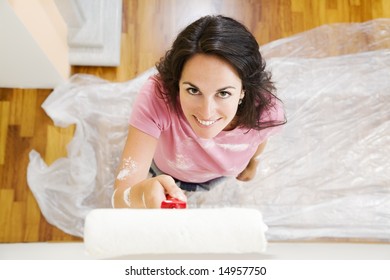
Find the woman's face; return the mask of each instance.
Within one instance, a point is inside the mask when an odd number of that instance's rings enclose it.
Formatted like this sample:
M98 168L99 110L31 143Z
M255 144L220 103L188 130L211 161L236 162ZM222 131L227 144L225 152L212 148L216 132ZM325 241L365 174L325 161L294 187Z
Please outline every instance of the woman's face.
M242 88L242 82L236 70L228 63L224 60L214 55L196 54L185 63L179 83L180 99L180 103L185 116L194 131L199 137L207 139L215 137L223 130L228 130L236 114L238 106L239 99L245 97Z

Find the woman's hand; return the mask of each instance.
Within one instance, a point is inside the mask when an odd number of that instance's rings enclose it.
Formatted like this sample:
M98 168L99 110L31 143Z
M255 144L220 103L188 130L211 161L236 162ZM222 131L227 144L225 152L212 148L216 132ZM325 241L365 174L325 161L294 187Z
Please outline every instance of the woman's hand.
M183 201L188 201L183 191L176 185L174 180L171 176L165 175L160 175L155 177L144 180L133 186L130 192L130 196L131 208L160 208L162 201L166 200L166 195L168 194L173 197Z
M258 161L254 159L252 159L248 164L247 166L236 178L241 181L247 181L252 180L255 176L257 171Z
M263 151L266 145L267 141L265 141L260 144L259 145L255 153L252 157L247 166L236 178L241 181L247 181L252 180L255 176L257 172L257 167L259 163L259 157L260 155Z

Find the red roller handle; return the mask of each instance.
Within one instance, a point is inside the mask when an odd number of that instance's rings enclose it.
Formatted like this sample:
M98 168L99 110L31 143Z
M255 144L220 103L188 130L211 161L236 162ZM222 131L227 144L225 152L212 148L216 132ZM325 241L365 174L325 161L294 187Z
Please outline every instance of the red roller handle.
M166 195L166 200L164 200L161 204L161 208L168 209L185 209L186 207L186 202L180 200L172 197L170 195Z

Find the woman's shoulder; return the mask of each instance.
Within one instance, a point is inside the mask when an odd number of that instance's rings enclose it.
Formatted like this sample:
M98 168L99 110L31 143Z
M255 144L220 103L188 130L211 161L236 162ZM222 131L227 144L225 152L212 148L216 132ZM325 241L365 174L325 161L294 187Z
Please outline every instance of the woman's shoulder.
M166 107L167 105L166 90L162 82L160 77L156 74L151 76L146 80L146 81L142 87L139 93L139 94L144 101L153 103L156 105L162 106Z
M141 89L140 93L147 94L156 94L160 95L163 93L164 89L161 79L157 74L152 74L154 75L149 76L146 80L141 88Z
M132 125L141 130L157 138L159 137L161 131L166 129L170 126L171 120L171 115L167 104L162 96L163 94L163 89L162 84L158 77L154 75L149 77L144 84L141 89L132 110L131 123Z

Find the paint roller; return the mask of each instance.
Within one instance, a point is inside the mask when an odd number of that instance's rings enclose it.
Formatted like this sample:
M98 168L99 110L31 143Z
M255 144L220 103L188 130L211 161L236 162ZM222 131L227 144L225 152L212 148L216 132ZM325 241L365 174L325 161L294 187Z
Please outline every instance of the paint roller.
M84 242L87 253L98 258L111 258L134 255L165 254L244 254L261 253L265 251L267 242L264 234L267 228L262 219L261 212L255 209L237 208L222 208L174 209L178 208L184 208L180 201L168 199L162 207L172 209L94 209L86 217L84 229Z

